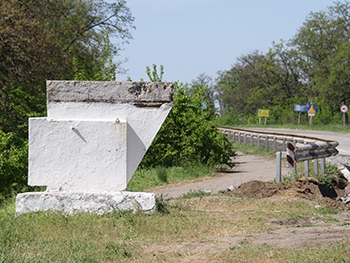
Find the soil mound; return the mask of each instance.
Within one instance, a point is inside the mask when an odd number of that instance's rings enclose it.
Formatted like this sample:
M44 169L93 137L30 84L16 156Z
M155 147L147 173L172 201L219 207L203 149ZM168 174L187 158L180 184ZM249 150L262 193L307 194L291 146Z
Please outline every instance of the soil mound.
M265 182L254 180L245 183L241 185L236 189L230 192L225 193L231 195L238 195L243 196L249 198L263 198L270 197L277 193L286 189L288 187L280 183L276 184L275 183Z
M344 189L334 188L319 183L316 179L312 178L303 178L296 181L292 182L290 186L281 183L277 183L265 182L254 180L255 181L250 181L241 185L237 188L231 191L225 191L221 192L225 195L252 198L267 198L273 196L277 194L283 196L283 195L290 196L292 195L308 199L317 203L328 206L335 207L346 210L350 209L350 205L346 205L341 201L341 197L345 195Z

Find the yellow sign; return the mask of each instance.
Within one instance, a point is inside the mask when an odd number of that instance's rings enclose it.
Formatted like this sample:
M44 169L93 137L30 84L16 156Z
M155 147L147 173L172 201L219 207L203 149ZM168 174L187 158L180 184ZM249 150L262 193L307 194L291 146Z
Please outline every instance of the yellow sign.
M265 118L269 117L269 110L267 110L259 109L258 112L258 117L265 117Z

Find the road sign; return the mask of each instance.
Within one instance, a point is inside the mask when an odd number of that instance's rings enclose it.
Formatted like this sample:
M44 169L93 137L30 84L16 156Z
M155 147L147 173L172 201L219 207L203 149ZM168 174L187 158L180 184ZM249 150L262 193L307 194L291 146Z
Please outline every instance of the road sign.
M346 105L342 105L340 108L340 109L342 113L346 113L348 111L348 107Z
M307 112L309 111L312 106L314 110L317 114L319 108L318 107L318 106L303 105L295 104L294 107L294 111L299 112Z
M263 117L268 118L269 116L269 110L267 110L259 109L258 112L258 117Z
M294 111L301 112L309 112L307 111L311 108L310 107L309 105L303 105L295 104L294 107Z
M313 107L312 105L308 111L308 115L311 116L315 116L316 112L314 108Z

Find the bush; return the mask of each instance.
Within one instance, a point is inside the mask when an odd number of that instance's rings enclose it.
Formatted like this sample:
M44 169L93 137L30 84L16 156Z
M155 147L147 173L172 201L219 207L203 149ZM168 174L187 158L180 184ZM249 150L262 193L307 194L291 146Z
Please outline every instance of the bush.
M141 163L141 167L151 167L162 166L166 167L175 166L179 166L190 163L199 163L211 165L222 164L232 165L230 161L234 153L232 144L227 140L226 136L219 131L211 120L208 112L202 109L204 98L204 88L200 87L195 88L191 96L186 93L185 89L180 87L175 82L174 106L157 135Z
M11 132L7 133L0 131L1 142L0 143L0 203L5 199L16 193L27 189L27 172L28 150L28 145L27 140L23 139L14 133Z

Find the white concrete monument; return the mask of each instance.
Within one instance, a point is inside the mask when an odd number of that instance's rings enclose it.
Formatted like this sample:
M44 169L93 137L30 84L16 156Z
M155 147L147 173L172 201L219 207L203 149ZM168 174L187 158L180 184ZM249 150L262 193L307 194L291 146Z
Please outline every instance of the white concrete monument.
M154 212L156 208L154 193L138 193L125 191L127 185L163 122L172 108L173 96L173 87L171 83L124 82L55 81L47 81L47 117L29 119L29 163L28 184L32 186L46 186L46 192L34 192L18 194L16 201L16 215L30 212L51 210L70 214L78 212L90 212L100 214L106 213L116 210L141 210L147 212Z

